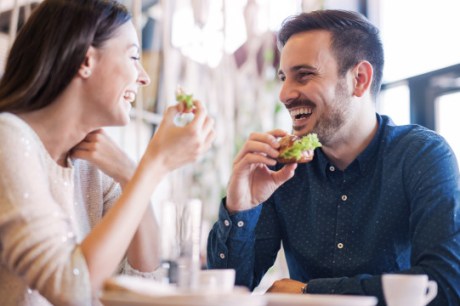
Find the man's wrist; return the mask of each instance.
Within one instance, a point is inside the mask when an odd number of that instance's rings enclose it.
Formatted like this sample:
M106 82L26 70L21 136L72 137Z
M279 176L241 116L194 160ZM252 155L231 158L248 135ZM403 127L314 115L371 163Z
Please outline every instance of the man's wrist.
M307 283L302 287L301 292L302 294L306 294L307 292L308 283Z
M238 212L231 209L229 209L228 204L228 195L224 200L224 207L226 211L227 211L230 216L235 214Z

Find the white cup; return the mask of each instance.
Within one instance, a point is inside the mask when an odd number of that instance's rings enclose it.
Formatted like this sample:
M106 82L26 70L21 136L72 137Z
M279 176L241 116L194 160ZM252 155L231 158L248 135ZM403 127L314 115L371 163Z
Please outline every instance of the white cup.
M383 290L387 306L422 306L426 305L436 297L437 293L437 282L429 280L427 275L415 275L393 274L386 274L382 276Z
M229 293L233 291L235 282L235 269L209 269L207 270L201 270L198 277L199 289L208 293L215 293L219 294L224 293Z

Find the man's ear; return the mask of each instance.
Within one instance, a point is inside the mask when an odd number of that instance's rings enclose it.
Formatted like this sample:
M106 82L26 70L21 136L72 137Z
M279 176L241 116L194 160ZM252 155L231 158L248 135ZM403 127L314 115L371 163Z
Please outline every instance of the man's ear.
M85 79L89 78L91 75L94 68L96 50L94 47L90 46L85 56L84 60L80 66L78 73L79 76Z
M358 97L363 96L366 91L370 88L373 78L373 68L371 64L367 61L361 61L352 69L354 80L353 78L354 87L353 94Z

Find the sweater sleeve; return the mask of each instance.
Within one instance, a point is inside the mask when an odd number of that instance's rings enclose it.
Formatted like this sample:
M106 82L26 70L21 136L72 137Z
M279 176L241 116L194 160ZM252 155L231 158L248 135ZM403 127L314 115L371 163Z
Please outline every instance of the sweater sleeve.
M60 198L52 195L51 188L64 189L71 188L72 172L68 169L57 167L50 167L50 159L38 138L25 124L11 124L2 120L0 124L0 138L2 145L0 152L0 168L2 172L0 179L0 252L2 265L30 288L36 290L53 304L66 305L91 305L92 295L87 266L72 229L72 221L59 204ZM53 171L57 172L62 171L64 181L50 180Z

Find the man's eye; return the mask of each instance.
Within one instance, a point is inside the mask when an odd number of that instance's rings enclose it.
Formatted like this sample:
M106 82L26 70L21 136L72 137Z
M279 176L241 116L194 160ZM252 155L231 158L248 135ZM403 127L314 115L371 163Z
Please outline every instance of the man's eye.
M298 77L301 78L308 77L312 75L314 73L308 72L302 72L298 74Z
M140 57L138 56L134 56L130 58L137 61L141 60L140 59Z
M283 82L285 81L286 77L282 75L280 75L279 78L280 81Z

